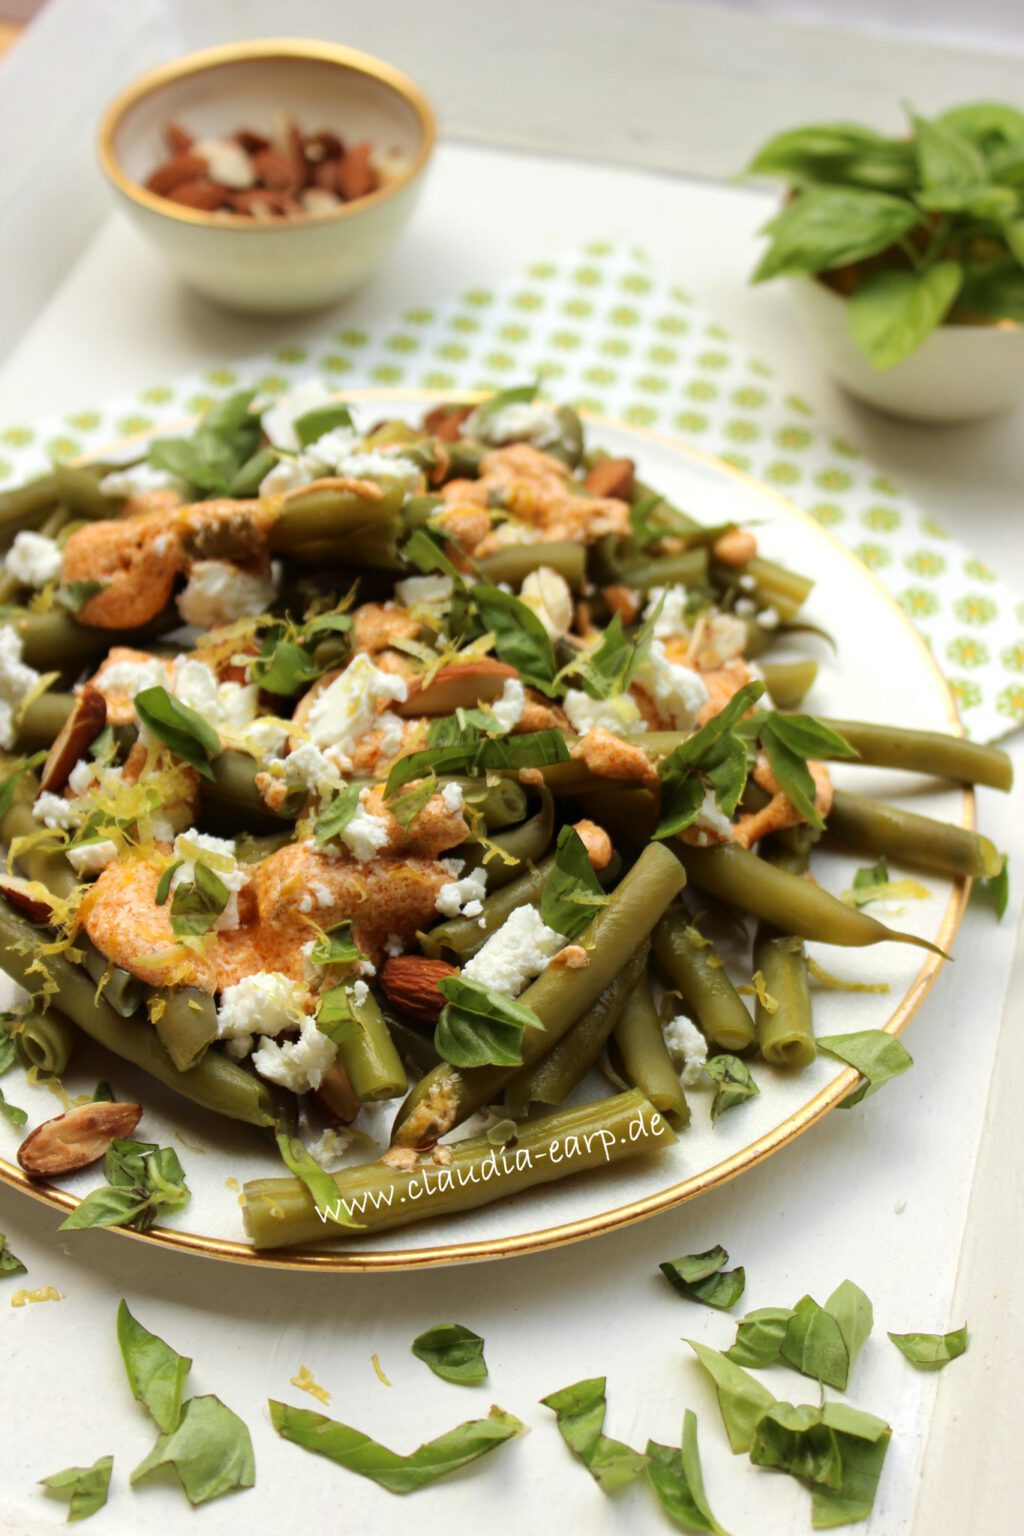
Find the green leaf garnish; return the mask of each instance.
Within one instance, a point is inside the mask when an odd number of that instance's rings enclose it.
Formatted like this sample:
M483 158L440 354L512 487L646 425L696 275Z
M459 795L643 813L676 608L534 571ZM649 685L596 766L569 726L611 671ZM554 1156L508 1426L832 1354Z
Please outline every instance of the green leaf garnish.
M0 1076L4 1075L13 1068L17 1059L17 1051L14 1037L4 1023L0 1023ZM4 1015L5 1020L11 1015Z
M94 580L64 582L54 590L54 602L73 614L77 614L92 598L105 589L106 583Z
M253 1487L255 1480L255 1461L249 1432L244 1422L214 1395L191 1398L185 1403L179 1423L173 1431L160 1436L149 1453L132 1472L130 1480L133 1486L161 1467L169 1466L174 1469L191 1504L198 1505L233 1491Z
M484 1339L461 1324L441 1324L426 1330L414 1340L411 1347L412 1353L442 1379L461 1385L477 1385L487 1378L487 1368L484 1356Z
M339 985L325 990L321 996L316 1015L317 1027L338 1046L358 1035L361 1026L355 1012L351 992L347 986Z
M26 1111L8 1102L5 1098L1 1089L0 1091L0 1113L12 1127L19 1129L26 1124L28 1116Z
M319 1213L333 1224L353 1230L362 1230L362 1226L350 1216L344 1202L340 1200L338 1188L333 1178L316 1161L299 1139L279 1132L275 1137L282 1158L292 1174L301 1181L311 1196Z
M104 1506L107 1500L113 1461L111 1454L100 1458L89 1467L71 1467L39 1480L51 1495L69 1503L68 1524L88 1518Z
M344 965L367 959L353 938L351 920L344 920L318 935L310 952L310 958L315 965Z
M705 1063L704 1072L717 1084L710 1108L712 1126L723 1113L759 1094L760 1090L747 1066L740 1058L726 1053L711 1058Z
M404 832L408 831L436 790L436 776L431 774L418 783L389 800L387 807Z
M758 728L756 732L780 788L808 824L821 830L825 824L817 809L815 785L807 764L808 760L823 756L852 758L858 755L844 738L822 722L811 716L768 712L750 721L750 729Z
M677 1292L685 1297L719 1310L728 1310L741 1298L745 1287L745 1269L741 1266L731 1271L724 1271L729 1255L723 1247L716 1245L712 1250L660 1263L659 1269Z
M704 804L705 788L710 789L723 814L732 817L747 779L748 761L746 742L732 729L764 691L764 683L755 680L743 686L703 727L682 743L657 766L661 784L661 811L654 837L660 839L675 835L696 821Z
M548 694L556 692L554 685L558 669L552 641L535 611L518 598L493 586L475 585L471 592L471 601L476 610L484 630L494 634L496 654L501 661L516 668L523 682Z
M917 1333L900 1334L889 1331L888 1337L912 1364L920 1370L937 1371L966 1352L968 1344L968 1332L966 1324L959 1329L945 1334Z
M347 405L341 402L330 402L314 408L306 412L292 422L292 426L301 447L305 448L325 434L340 427L351 429L353 425L351 413Z
M282 697L290 697L321 675L321 670L315 663L309 650L293 639L265 637L259 655L252 664L252 676L262 689Z
M190 437L163 437L150 442L147 455L148 463L184 481L193 499L234 494L232 487L240 473L258 451L260 442L260 418L250 410L256 394L254 389L235 393L209 408Z
M793 1308L766 1307L752 1311L738 1321L736 1341L725 1353L725 1357L739 1366L750 1368L764 1368L776 1362L781 1356L782 1346L789 1323L795 1313Z
M178 859L165 868L161 875L157 885L154 898L157 905L161 906L165 904L170 893L171 882L178 869L182 868L185 862L183 859Z
M181 1164L173 1149L131 1140L114 1139L105 1155L103 1166L108 1185L91 1191L61 1224L59 1230L74 1230L94 1227L129 1226L138 1231L146 1231L162 1212L182 1208L190 1198Z
M583 1380L540 1399L541 1403L555 1412L559 1431L570 1450L584 1465L604 1492L609 1493L630 1483L645 1470L647 1458L627 1445L604 1435L603 1428L606 1411L606 1377Z
M899 1039L880 1030L866 1030L817 1039L818 1049L856 1068L864 1079L842 1102L840 1108L850 1108L883 1086L886 1082L908 1070L913 1064L913 1058Z
M737 1365L763 1368L780 1361L824 1384L845 1392L851 1370L873 1327L873 1310L868 1296L849 1279L837 1286L823 1307L807 1294L791 1308L762 1308L745 1316L738 1324L736 1340L725 1356Z
M625 633L620 615L615 613L606 628L600 642L594 649L582 653L570 669L576 675L589 696L596 699L608 699L622 691L626 674L633 652L633 646Z
M171 907L170 924L173 931L178 937L199 936L211 930L227 906L232 894L224 881L211 869L198 861L193 865L194 875L193 882L180 882L174 891Z
M0 1277L9 1276L26 1272L26 1267L11 1251L6 1245L6 1237L0 1232Z
M214 775L208 759L220 751L220 739L217 732L196 712L182 703L160 685L140 691L133 699L136 711L146 728L178 757L198 771L203 777L212 780Z
M100 1080L97 1084L92 1096L92 1102L114 1102L114 1094L109 1083L105 1080Z
M646 1449L648 1479L666 1515L685 1530L710 1533L710 1536L729 1536L711 1512L705 1491L697 1441L697 1419L692 1410L686 1409L684 1416L681 1448L668 1447L653 1441L648 1442Z
M345 785L334 797L320 813L315 823L314 836L317 845L322 846L336 837L345 829L359 810L360 804L361 788L356 782Z
M19 781L27 773L32 773L46 759L47 751L40 751L19 761L0 781L0 817L4 817L12 805Z
M750 1453L753 1464L785 1471L809 1484L812 1495L812 1525L820 1529L866 1519L871 1511L892 1431L882 1419L842 1403L830 1402L820 1406L797 1406L777 1401L767 1408L756 1427Z
M1002 865L998 874L981 880L977 884L987 895L991 902L997 921L1001 921L1006 912L1009 902L1009 858L1004 854Z
M447 1001L439 1017L434 1037L435 1047L442 1059L459 1068L491 1065L514 1066L522 1064L522 1037L524 1028L543 1029L541 1022L533 1010L479 983L460 976L447 976L437 984Z
M724 1424L733 1453L749 1452L753 1444L756 1428L765 1411L777 1401L768 1389L722 1353L694 1340L686 1340L714 1384Z
M555 862L545 882L540 903L540 914L544 923L569 941L576 940L594 918L597 908L606 904L609 898L602 888L590 861L585 845L575 828L567 825L561 829L557 842Z
M273 1427L282 1438L328 1458L350 1471L374 1481L392 1493L406 1494L428 1485L491 1452L523 1431L524 1426L517 1418L494 1405L487 1418L468 1421L426 1443L403 1457L356 1429L309 1410L295 1408L270 1399L269 1406Z
M398 759L390 770L385 793L389 801L404 784L433 772L439 775L478 771L537 767L569 761L570 753L561 730L551 729L499 739L478 737L448 746L428 748Z
M161 1431L168 1434L175 1429L180 1421L184 1386L192 1363L191 1359L179 1354L135 1319L124 1300L119 1303L117 1315L117 1338L130 1388L135 1399L145 1406Z

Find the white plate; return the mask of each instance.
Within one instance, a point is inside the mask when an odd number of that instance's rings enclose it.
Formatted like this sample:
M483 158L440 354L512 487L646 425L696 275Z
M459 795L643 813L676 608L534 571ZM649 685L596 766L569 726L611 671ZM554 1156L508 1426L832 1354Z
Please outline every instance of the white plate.
M99 1077L109 1077L118 1096L147 1106L137 1135L178 1149L193 1197L177 1223L134 1239L249 1264L328 1269L393 1269L498 1257L551 1247L610 1230L688 1200L750 1168L810 1127L847 1094L857 1074L824 1055L802 1074L788 1075L756 1066L761 1095L709 1125L710 1089L689 1090L693 1121L674 1145L660 1154L553 1184L460 1217L419 1223L393 1232L266 1255L253 1252L244 1233L237 1193L245 1180L282 1172L275 1149L259 1132L209 1115L83 1040L63 1083L68 1094L90 1093ZM959 732L954 704L930 652L890 595L841 541L778 493L710 456L647 432L591 419L588 441L637 461L642 477L705 523L756 524L762 552L816 579L804 615L828 630L838 643L835 657L813 639L795 642L819 657L819 678L805 706L817 714ZM888 983L888 994L815 991L815 1028L820 1036L865 1029L903 1030L943 962L908 945L884 944L860 951L813 945L808 948L828 970L847 979ZM913 807L946 822L973 826L973 796L957 787L933 786L907 774L842 766L834 771L839 784L890 798L912 797ZM908 902L896 925L949 948L967 898L965 883L928 877L929 899ZM13 1161L19 1135L0 1121L0 1179L66 1210L103 1179L92 1169L57 1187L31 1184ZM2 1084L8 1097L28 1109L31 1125L59 1111L50 1090L10 1073ZM386 406L387 413L418 420L432 396L425 392L365 391L370 421ZM837 894L847 888L860 860L830 852L815 855L814 871L823 887ZM372 1131L387 1130L391 1106L372 1112ZM578 1095L585 1099L607 1087L595 1076Z

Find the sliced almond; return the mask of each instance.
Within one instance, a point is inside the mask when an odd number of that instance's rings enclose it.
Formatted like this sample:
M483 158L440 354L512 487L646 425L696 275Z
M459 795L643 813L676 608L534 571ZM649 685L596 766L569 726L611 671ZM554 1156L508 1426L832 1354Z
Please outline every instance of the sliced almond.
M585 487L594 497L602 499L609 498L628 499L633 487L635 464L630 458L600 460L591 467L584 482Z
M449 715L457 709L492 703L501 696L506 682L519 676L515 668L490 658L482 658L473 662L457 663L440 669L425 687L418 679L410 684L407 700L392 707L401 718Z
M434 1025L447 1001L437 985L446 977L459 974L456 968L444 961L416 955L391 957L384 965L380 974L380 985L390 1003L400 1012L423 1023Z
M24 1171L34 1177L54 1177L81 1169L103 1157L113 1140L130 1136L141 1118L142 1108L137 1104L100 1101L81 1105L36 1127L20 1146L17 1157Z
M62 793L73 769L106 725L107 707L104 694L90 683L85 683L71 712L51 746L40 777L40 790L53 793Z
M0 893L8 900L10 904L25 915L31 923L43 926L49 922L52 912L52 898L40 882L26 880L5 872L0 872Z

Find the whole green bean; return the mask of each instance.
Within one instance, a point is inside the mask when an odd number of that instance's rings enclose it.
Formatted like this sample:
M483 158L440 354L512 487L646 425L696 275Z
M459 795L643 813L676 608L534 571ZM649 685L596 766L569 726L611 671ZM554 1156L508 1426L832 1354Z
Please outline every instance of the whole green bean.
M713 565L712 576L718 586L725 587L733 585L740 574L754 577L756 585L754 591L766 604L773 608L784 623L792 621L797 615L813 588L813 580L776 563L756 556L744 565L741 572L732 567Z
M842 735L856 750L861 763L872 766L902 769L963 782L984 785L1008 792L1013 786L1013 764L1008 754L994 746L977 743L953 735L871 723L829 719L822 722Z
M545 882L555 862L553 854L502 886L490 891L483 901L481 913L475 917L457 917L436 925L421 937L421 948L426 955L459 964L470 959L518 907L539 904Z
M524 872L523 866L540 860L550 846L554 830L554 799L544 786L539 786L542 802L541 809L531 818L506 830L496 833L487 840L499 848L504 855L485 857L487 851L479 844L466 844L456 850L456 856L466 856L468 864L473 868L483 864L487 872L487 887L492 892L505 886Z
M145 992L144 984L128 971L111 963L96 947L83 931L75 935L74 948L82 957L80 963L98 987L102 981L102 995L121 1017L130 1017L136 1013L143 999Z
M15 864L24 877L42 884L49 892L60 900L66 900L77 885L77 878L62 849L47 849L36 846L26 848L18 853ZM15 839L38 834L43 828L32 812L32 805L38 790L38 780L32 775L24 774L19 782L14 800L0 821L0 840L9 851Z
M462 789L464 799L471 808L482 816L489 832L522 822L527 810L527 793L515 779L504 777L499 779L493 776L452 776L444 775L440 784L455 783Z
M761 663L760 670L772 701L777 708L783 710L796 709L814 684L818 670L818 664L812 657L788 662L766 661Z
M655 929L653 937L654 952L661 967L671 983L679 992L709 1042L718 1049L736 1054L753 1046L755 1036L754 1023L712 945L695 930L687 913L677 908L669 910Z
M547 1052L593 1003L644 940L685 881L680 867L673 869L673 855L661 844L649 844L577 941L588 952L589 964L580 970L549 966L518 1000L536 1013L541 1027L523 1031L522 1066L528 1068ZM401 1107L393 1129L393 1139L406 1146L428 1146L478 1108L490 1102L519 1068L489 1067L458 1069L444 1062L417 1085Z
M401 516L404 527L410 532L430 521L433 515L445 505L440 496L425 494L408 496L401 509Z
M635 561L620 567L614 578L639 592L646 592L654 587L677 585L700 586L705 583L708 567L708 553L706 548L699 547L672 554Z
M16 749L20 752L30 752L51 746L75 706L75 696L69 692L46 691L31 702L17 723L15 741Z
M105 465L100 474L88 465L56 462L53 472L59 498L76 517L92 520L106 520L116 516L120 499L107 496L100 489L100 480L106 471Z
M273 834L261 834L243 833L235 838L235 859L240 864L256 864L285 846L292 840L293 833L290 828Z
M323 557L344 553L345 563L389 569L398 567L397 541L401 526L400 514L405 488L395 480L387 485L379 499L372 499L351 490L315 485L292 496L285 502L270 528L269 541L272 551L302 562L312 559L316 563L323 563Z
M13 1036L20 1060L25 1067L47 1075L61 1076L69 1064L77 1039L77 1033L73 1025L52 1006L46 1012L32 1010L9 1021L7 1027Z
M518 590L526 577L542 566L556 570L574 591L579 591L584 585L586 570L586 548L583 544L566 541L535 541L528 544L511 545L479 560L477 566L482 578L493 586L505 582Z
M134 629L118 630L85 625L64 610L56 608L44 614L28 614L11 621L22 642L22 661L40 671L67 670L76 673L91 660L105 655L113 645L144 649L148 641L179 626L181 621L172 603L146 625Z
M338 1062L348 1079L356 1096L363 1103L378 1102L396 1097L407 1089L408 1081L405 1071L378 1003L371 992L361 1003L351 1002L351 1010L359 1027L357 1032L341 1042L338 1047Z
M945 952L923 937L891 929L861 911L856 911L811 882L772 865L765 860L733 843L700 849L674 839L673 846L693 883L720 899L775 926L784 932L820 942L844 946L864 946L888 940L912 944L941 955Z
M178 1072L186 1072L202 1061L210 1045L217 1037L217 1010L211 994L193 986L154 991L151 1006L151 1016L156 1034Z
M214 778L201 782L202 820L204 825L215 831L242 830L260 832L280 828L282 822L295 820L308 798L307 791L301 787L290 789L278 810L272 810L265 802L256 783L259 765L249 753L229 749L218 754L209 762Z
M690 1120L690 1111L679 1075L671 1059L653 999L649 977L644 974L633 989L614 1032L613 1041L627 1082L642 1092L675 1130L684 1129Z
M1000 872L1003 857L989 839L969 829L946 823L882 802L837 789L826 820L829 841L837 841L863 854L888 858L947 875L990 878Z
M96 999L94 985L88 976L62 953L46 957L46 968L56 985L61 1009L78 1028L112 1052L135 1065L186 1098L224 1116L260 1126L275 1123L275 1098L268 1085L218 1053L212 1052L188 1072L178 1072L153 1031L141 1019L124 1020L102 998ZM23 917L0 900L0 965L16 982L30 990L39 986L39 977L31 969L39 932Z
M26 528L35 528L39 525L58 500L58 489L55 475L51 472L19 486L0 492L0 531L13 534Z
M344 1169L334 1175L340 1206L361 1228L346 1234L355 1238L424 1220L469 1210L564 1177L665 1147L675 1141L674 1131L640 1093L634 1090L530 1121L519 1128L515 1144L502 1149L492 1145L483 1135L452 1144L448 1165L399 1169L380 1161ZM293 1178L251 1180L244 1187L243 1221L256 1249L279 1248L337 1237L338 1231L326 1210L321 1217L305 1185Z

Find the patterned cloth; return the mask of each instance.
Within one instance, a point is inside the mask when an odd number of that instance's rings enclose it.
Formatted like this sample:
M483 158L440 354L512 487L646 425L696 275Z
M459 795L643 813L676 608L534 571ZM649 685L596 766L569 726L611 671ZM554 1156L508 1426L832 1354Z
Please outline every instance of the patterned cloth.
M623 244L596 243L561 258L534 264L517 280L497 288L476 287L435 308L413 308L374 332L348 328L328 334L318 347L281 347L275 353L147 388L139 396L28 425L0 429L0 488L39 471L51 457L98 451L121 437L166 425L244 383L274 394L313 374L336 388L371 386L494 389L538 377L552 395L624 421L680 435L784 491L839 534L892 591L923 634L947 676L970 734L984 740L1024 724L1024 604L989 568L914 505L852 445L816 423L810 404L780 386L769 366L753 357L676 286L660 277L641 251Z

